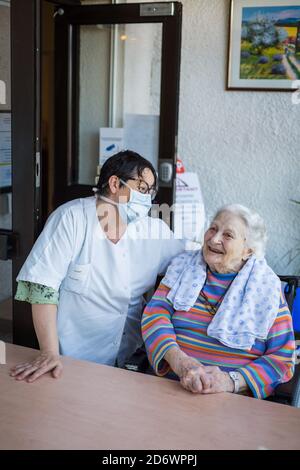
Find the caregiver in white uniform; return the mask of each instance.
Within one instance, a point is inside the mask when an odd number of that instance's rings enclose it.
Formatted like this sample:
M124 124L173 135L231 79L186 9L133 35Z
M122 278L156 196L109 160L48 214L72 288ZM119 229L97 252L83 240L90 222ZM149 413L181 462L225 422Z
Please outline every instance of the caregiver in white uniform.
M103 165L95 196L75 200L62 205L52 213L21 270L17 278L18 284L16 299L31 301L33 320L41 352L38 358L32 362L19 364L11 370L11 376L30 382L51 370L53 377L59 377L63 369L59 354L109 365L122 365L141 344L140 321L144 303L142 295L154 285L158 274L163 273L173 257L184 250L183 242L176 239L164 221L148 216L156 190L156 173L151 163L132 151L124 151L113 156ZM24 287L41 294L42 300L32 301L20 293ZM56 302L46 302L52 298L57 298Z

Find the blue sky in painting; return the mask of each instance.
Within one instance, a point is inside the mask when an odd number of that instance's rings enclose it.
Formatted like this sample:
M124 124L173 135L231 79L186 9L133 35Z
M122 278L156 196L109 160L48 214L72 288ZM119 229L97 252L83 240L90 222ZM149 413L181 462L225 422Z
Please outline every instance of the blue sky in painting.
M300 18L300 6L285 6L283 7L257 7L243 8L243 13L242 20L247 21L258 18L256 16L262 16L274 19L275 20L284 20L290 18Z

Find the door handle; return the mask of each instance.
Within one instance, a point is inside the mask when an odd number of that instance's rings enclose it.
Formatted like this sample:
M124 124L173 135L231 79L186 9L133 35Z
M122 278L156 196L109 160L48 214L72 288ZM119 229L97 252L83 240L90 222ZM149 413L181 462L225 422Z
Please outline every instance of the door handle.
M159 185L162 186L167 187L171 187L172 185L173 176L174 168L174 164L172 160L168 160L166 159L164 160L160 160L159 165Z
M19 238L18 234L8 230L0 230L0 260L4 260L5 261L13 258L19 255Z

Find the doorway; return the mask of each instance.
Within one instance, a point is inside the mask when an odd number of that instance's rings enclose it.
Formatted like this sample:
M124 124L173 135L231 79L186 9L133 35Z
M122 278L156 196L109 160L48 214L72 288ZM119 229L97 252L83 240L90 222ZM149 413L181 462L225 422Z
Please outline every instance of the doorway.
M55 156L54 207L74 198L90 195L102 165L109 156L124 148L134 150L152 162L159 174L159 191L156 202L172 205L174 198L174 185L176 173L180 64L182 8L179 2L164 3L134 3L56 7L54 14L55 84L54 98L55 106L54 152Z
M0 213L0 253L3 253L0 263L0 335L5 333L1 318L8 315L9 337L3 337L21 345L35 347L37 343L32 323L30 304L11 300L16 288L15 279L51 211L71 199L90 196L101 166L107 157L121 148L131 148L152 161L159 174L159 190L157 202L173 204L177 143L181 34L181 4L177 2L91 5L82 5L77 0L21 0L10 0L5 7L10 13L11 40L7 34L7 48L11 47L11 104L0 112L11 116L11 134L11 183L0 188L0 212L6 211L5 226Z

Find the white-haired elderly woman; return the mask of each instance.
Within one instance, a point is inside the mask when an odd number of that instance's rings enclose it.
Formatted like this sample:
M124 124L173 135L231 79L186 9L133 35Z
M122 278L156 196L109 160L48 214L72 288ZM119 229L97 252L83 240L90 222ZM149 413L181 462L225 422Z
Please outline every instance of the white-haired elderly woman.
M149 360L156 374L160 376L178 377L183 387L192 392L204 394L222 392L244 393L259 398L264 398L272 394L277 385L290 380L293 376L295 343L291 316L281 290L280 280L268 265L264 257L266 238L265 224L259 215L240 205L228 205L218 211L204 237L204 243L201 251L187 252L176 257L172 262L165 276L144 312L142 323L142 330Z

